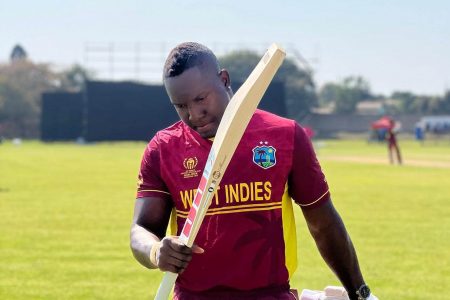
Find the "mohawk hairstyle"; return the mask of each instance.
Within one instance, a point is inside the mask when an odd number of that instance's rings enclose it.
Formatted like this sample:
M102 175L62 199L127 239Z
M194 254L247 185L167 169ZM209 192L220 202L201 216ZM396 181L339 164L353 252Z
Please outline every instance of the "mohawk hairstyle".
M219 71L219 67L216 56L210 49L203 45L198 43L192 42L185 42L175 47L169 54L165 62L163 74L164 78L174 77L179 75L183 73L184 71L193 67L200 66L206 63L210 60L215 64L215 68Z

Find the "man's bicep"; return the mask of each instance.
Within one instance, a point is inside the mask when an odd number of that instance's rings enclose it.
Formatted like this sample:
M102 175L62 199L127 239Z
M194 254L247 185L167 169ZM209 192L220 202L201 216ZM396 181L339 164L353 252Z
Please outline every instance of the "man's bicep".
M143 198L137 198L135 202L135 206L133 220L133 224L136 224L148 230L156 235L161 239L165 236L166 231L167 227L169 221L172 208L172 204L167 198L151 197L147 197Z

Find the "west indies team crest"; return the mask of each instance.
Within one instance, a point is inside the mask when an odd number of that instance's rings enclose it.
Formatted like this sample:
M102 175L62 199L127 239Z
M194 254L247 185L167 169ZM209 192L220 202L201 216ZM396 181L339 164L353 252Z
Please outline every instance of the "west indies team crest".
M276 150L273 146L268 146L268 142L260 142L260 146L255 147L253 150L253 162L259 166L264 169L268 169L276 164L276 158L275 154Z

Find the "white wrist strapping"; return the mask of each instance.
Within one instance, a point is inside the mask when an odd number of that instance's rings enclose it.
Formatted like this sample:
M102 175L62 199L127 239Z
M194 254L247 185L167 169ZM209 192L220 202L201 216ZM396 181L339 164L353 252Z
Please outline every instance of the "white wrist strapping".
M160 242L155 242L152 246L150 252L150 256L149 254L150 261L155 268L158 268L158 254L160 246Z

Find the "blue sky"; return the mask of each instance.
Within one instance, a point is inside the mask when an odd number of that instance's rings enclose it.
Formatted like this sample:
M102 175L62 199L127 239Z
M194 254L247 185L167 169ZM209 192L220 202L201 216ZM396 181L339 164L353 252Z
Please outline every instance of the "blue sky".
M226 44L267 45L274 42L295 47L311 64L315 70L315 78L318 83L340 80L349 75L361 75L369 81L373 92L388 94L395 90L409 90L416 93L441 94L450 87L450 1L437 0L421 1L354 0L332 1L319 0L315 1L188 1L113 1L57 1L53 0L29 1L12 1L0 0L0 62L6 62L12 47L17 43L22 44L34 61L51 63L57 66L67 66L73 63L86 63L85 46L87 42L111 42L132 45L136 43L147 45L150 50L161 51L161 44L168 49L180 42L189 40L201 42L213 48Z

